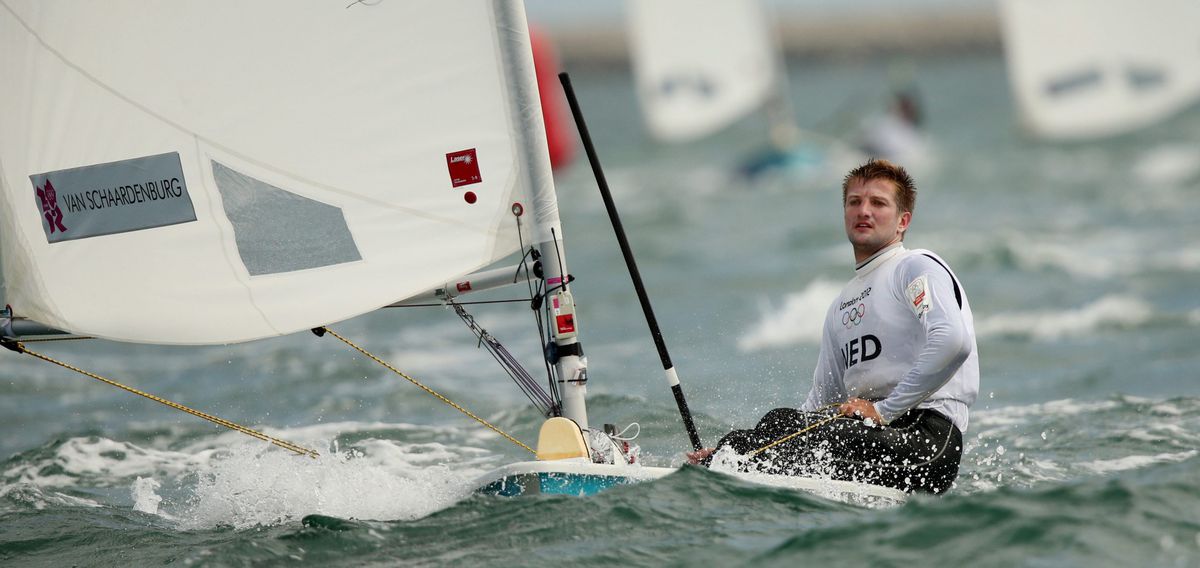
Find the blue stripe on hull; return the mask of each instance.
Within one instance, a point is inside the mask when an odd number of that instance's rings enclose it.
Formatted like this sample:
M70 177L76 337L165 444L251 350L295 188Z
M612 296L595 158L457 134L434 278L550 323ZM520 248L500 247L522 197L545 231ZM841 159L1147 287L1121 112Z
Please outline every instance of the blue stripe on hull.
M478 493L508 497L543 494L582 496L590 496L615 486L634 482L627 477L569 473L545 472L538 472L506 476L479 489Z

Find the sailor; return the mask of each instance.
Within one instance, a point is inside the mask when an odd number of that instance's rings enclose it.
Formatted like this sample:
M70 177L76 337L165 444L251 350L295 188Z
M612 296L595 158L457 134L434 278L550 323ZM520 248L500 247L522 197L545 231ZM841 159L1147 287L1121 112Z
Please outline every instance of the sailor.
M823 476L923 492L940 493L949 489L957 476L970 407L976 399L979 383L978 358L971 309L961 283L945 261L928 250L905 248L903 241L914 210L916 189L905 168L877 158L849 172L843 183L844 226L856 258L855 274L828 309L811 389L801 409L781 408L767 413L754 429L733 431L717 444L740 453L741 469L781 474ZM715 450L708 448L687 454L690 462L708 464Z

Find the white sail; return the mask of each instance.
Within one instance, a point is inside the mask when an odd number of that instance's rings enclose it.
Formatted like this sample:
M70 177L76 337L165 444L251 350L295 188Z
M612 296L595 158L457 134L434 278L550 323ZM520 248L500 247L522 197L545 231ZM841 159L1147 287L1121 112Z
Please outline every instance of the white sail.
M778 77L778 59L762 8L757 0L627 0L632 57L638 95L649 132L655 139L679 142L703 137L762 107L775 90Z
M1007 63L1014 96L1023 125L1037 136L1060 139L1097 137L1124 133L1159 121L1200 99L1200 3L1193 0L1002 0L1001 7Z
M127 341L172 344L230 343L289 333L349 318L426 290L506 256L519 248L513 203L524 205L522 236L526 244L548 240L557 216L523 9L521 3L442 0L436 2L150 1L0 0L0 241L7 301L19 315L71 332Z

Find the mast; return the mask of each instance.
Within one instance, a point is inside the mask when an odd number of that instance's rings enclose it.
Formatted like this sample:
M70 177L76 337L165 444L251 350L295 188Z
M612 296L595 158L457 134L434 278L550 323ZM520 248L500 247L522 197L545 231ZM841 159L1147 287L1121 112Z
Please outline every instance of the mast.
M781 34L777 27L769 25L770 20L766 17L765 6L757 4L760 18L772 57L772 65L775 70L771 94L765 104L765 111L768 122L768 133L771 144L781 152L789 150L799 141L800 131L796 123L794 108L791 98L788 70Z
M571 295L564 243L539 97L524 8L522 2L512 2L497 7L502 55L508 71L505 75L514 81L511 115L520 123L514 129L522 134L522 162L519 175L531 190L533 204L524 204L518 221L525 223L532 208L534 229L534 243L540 254L546 293L545 298L553 316L550 325L553 347L547 350L556 371L562 403L563 416L576 422L583 431L588 429L586 402L587 369L578 335L578 322L575 317L575 306Z

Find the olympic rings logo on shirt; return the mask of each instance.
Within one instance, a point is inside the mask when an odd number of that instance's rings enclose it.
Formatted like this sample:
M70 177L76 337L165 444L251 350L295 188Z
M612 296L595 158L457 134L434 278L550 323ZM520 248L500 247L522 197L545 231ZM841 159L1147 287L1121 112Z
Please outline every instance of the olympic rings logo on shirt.
M865 319L866 311L865 304L860 303L857 306L850 309L843 313L842 321L844 326L848 329L858 325Z

